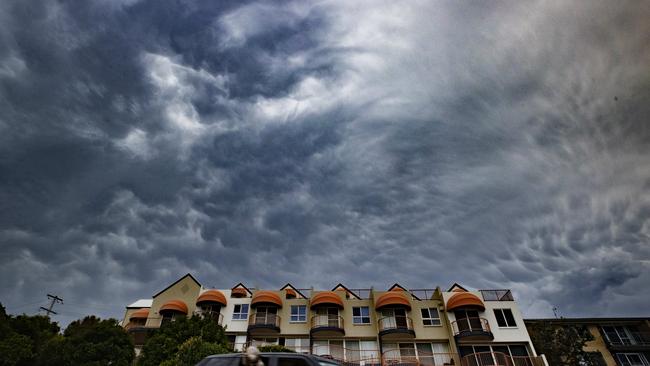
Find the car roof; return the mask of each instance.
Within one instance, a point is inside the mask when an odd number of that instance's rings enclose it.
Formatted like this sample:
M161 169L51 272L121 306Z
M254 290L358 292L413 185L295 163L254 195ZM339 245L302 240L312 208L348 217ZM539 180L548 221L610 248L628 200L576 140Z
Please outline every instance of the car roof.
M259 356L268 356L272 355L277 356L294 356L312 358L321 360L332 363L338 363L337 361L329 358L313 355L301 353L287 352L261 352ZM230 353L226 354L220 354L207 356L207 358L226 358L241 357L245 355L244 353Z

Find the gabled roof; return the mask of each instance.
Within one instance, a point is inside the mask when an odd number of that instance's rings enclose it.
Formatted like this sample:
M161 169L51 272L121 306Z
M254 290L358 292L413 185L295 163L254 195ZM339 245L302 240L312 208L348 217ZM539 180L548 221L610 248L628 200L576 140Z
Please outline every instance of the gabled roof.
M239 287L244 288L251 296L252 294L252 293L244 284L240 282L241 283L239 283L231 288L231 290L232 290Z
M345 293L347 293L355 297L355 298L360 300L361 299L357 294L350 290L345 286L342 284L340 283L336 285L331 291L336 291L341 288L347 292Z
M153 298L157 297L159 295L164 292L168 289L172 287L184 279L189 276L200 288L202 286L198 280L189 273L186 274L173 283L165 288L154 295L153 294Z
M398 288L404 291L409 292L407 289L397 283L393 284L388 290L389 291L391 291L395 289L396 288Z
M287 284L283 286L280 290L280 291L284 290L289 287L290 288L293 290L303 298L307 299L305 298L308 298L292 285L289 283L287 283Z
M461 290L467 292L468 292L468 290L462 286L455 282L447 291L448 292L453 292L455 290Z

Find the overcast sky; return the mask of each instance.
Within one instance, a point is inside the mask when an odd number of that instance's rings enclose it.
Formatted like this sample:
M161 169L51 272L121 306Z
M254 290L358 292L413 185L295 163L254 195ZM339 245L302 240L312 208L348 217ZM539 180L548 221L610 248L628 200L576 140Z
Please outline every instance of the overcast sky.
M126 304L152 295L189 271L205 285L227 288L239 283L276 289L289 282L298 287L330 288L340 281L352 288L369 287L384 289L396 282L410 288L447 287L456 281L470 288L512 288L526 317L549 317L555 305L563 316L649 316L650 292L650 1L519 1L464 4L458 1L362 1L272 2L153 0L34 1L7 0L0 2L0 300L12 313L34 313L50 292L65 298L56 319L64 323L90 313L121 318Z

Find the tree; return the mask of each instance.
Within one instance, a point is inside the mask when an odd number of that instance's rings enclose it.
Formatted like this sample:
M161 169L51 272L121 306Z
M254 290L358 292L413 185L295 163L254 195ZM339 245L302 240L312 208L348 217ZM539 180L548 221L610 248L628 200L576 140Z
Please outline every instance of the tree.
M59 348L57 359L65 365L74 365L95 366L106 365L127 366L131 364L135 356L133 343L128 335L115 319L108 319L102 320L94 316L88 316L83 319L70 323L63 335L63 341Z
M34 316L24 315L13 316L6 314L4 307L0 304L0 366L75 366L80 365L87 366L104 365L127 366L131 364L134 357L133 343L128 335L115 319L102 320L93 316L72 322L61 335L59 326L48 317L39 315Z
M157 366L163 364L175 365L178 360L177 354L180 350L181 346L191 338L196 337L203 342L220 346L219 350L224 350L224 352L213 352L216 353L224 353L225 350L230 351L224 329L211 318L202 318L195 315L190 318L180 318L168 323L162 325L158 330L154 331L144 345L141 356L138 360L138 366ZM185 355L192 353L196 348L205 349L201 347L214 347L210 345L207 346L195 340L188 344L184 350Z
M173 359L165 361L160 366L194 366L201 360L207 356L215 354L220 354L232 352L230 348L222 344L207 342L199 337L191 337L180 346L178 351Z
M50 339L56 337L60 329L57 324L45 316L35 316L21 315L14 317L7 314L4 308L0 303L0 365L4 366L9 365L13 366L40 365L39 356Z
M599 366L589 352L584 351L584 347L587 342L594 339L587 329L566 324L559 325L546 321L542 321L532 325L530 329L530 333L533 344L539 353L543 353L546 357L550 365L557 366L573 366L577 365L588 366Z

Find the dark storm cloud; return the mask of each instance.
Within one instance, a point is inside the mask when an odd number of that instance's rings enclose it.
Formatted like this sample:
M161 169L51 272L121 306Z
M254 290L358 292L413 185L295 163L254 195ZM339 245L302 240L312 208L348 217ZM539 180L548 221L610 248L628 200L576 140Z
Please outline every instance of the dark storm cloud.
M357 287L373 285L382 288L396 281L412 287L446 286L455 281L474 287L512 287L527 316L548 316L555 305L563 315L644 315L650 271L650 128L650 94L647 4L492 4L478 9L454 3L438 4L349 3L162 1L96 1L86 2L6 2L0 5L0 298L13 311L30 311L45 292L55 292L68 300L61 319L64 323L88 311L118 317L124 304L154 293L187 272L195 274L205 285L227 287L241 281L251 285L278 287L284 283L329 288L339 281Z

